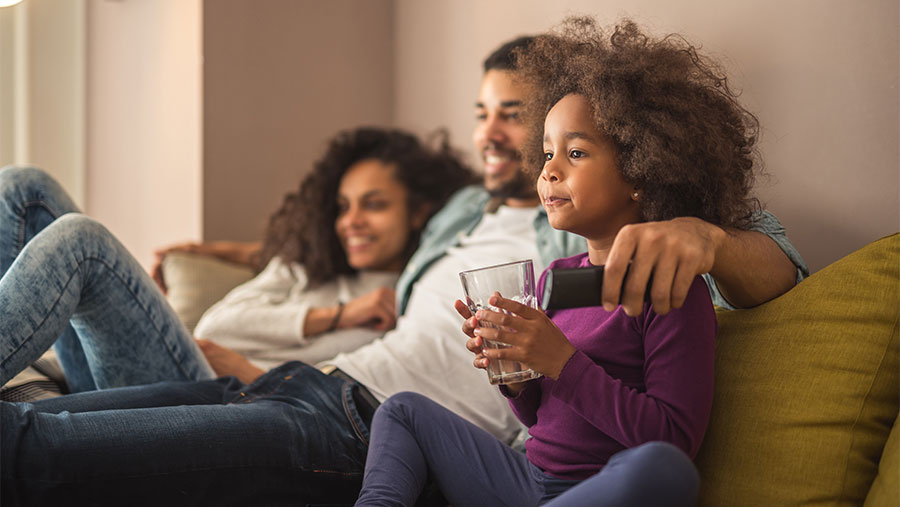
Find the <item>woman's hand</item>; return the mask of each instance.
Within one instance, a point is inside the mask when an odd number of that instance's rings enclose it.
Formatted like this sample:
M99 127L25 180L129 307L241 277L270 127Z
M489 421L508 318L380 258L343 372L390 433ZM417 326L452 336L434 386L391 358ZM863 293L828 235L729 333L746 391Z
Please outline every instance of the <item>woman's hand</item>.
M215 372L219 376L233 376L238 378L242 382L246 384L251 383L265 372L261 369L255 366L242 355L228 348L217 344L211 341L202 339L195 339L198 345Z
M489 299L489 304L514 315L482 309L478 311L474 317L478 321L473 325L468 318L464 326L464 333L467 326L473 326L472 337L467 343L467 348L476 353L475 366L483 368L492 360L507 360L518 361L550 378L557 379L563 368L576 350L559 328L542 311L502 297L496 293ZM482 349L482 339L507 343L512 347L495 349ZM483 323L488 323L497 327L485 327Z
M338 323L338 328L369 327L381 331L386 331L393 328L396 322L396 292L390 288L383 287L374 290L345 304Z
M343 309L339 306L311 308L307 313L303 330L305 336L311 336L340 329L358 327L369 327L379 331L386 331L394 327L396 321L395 292L392 288L382 287L344 304Z

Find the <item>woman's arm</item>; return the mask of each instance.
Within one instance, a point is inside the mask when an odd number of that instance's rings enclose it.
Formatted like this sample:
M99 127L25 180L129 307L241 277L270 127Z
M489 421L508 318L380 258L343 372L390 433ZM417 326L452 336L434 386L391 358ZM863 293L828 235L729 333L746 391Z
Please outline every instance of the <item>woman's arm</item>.
M309 290L305 273L301 266L284 263L276 257L256 277L234 289L204 313L195 329L195 335L201 338L213 338L228 337L231 341L244 340L253 348L263 348L273 346L295 345L304 341L306 337L303 332L304 324L308 312L313 305L324 301L333 302L337 300L337 285L323 286Z
M330 331L360 327L366 327L380 331L391 329L396 322L394 289L387 287L378 287L340 306L338 300L340 290L337 279L315 287L308 287L305 271L297 264L286 264L276 258L255 278L233 290L204 314L194 332L201 338L227 337L232 341L237 340L246 341L249 347L257 349L269 346L297 346ZM344 291L355 292L376 284L369 280Z
M307 312L303 327L305 336L310 336L339 329L358 327L367 327L381 331L386 331L394 327L396 320L395 302L396 298L393 288L381 287L343 304L311 308Z

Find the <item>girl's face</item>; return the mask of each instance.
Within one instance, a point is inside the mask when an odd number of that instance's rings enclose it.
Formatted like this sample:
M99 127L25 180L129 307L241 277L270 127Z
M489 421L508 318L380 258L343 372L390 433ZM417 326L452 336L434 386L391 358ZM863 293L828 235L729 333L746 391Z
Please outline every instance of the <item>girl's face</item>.
M537 183L538 192L552 227L581 235L592 241L611 241L622 226L640 221L638 204L632 197L635 188L624 180L617 166L614 144L602 133L595 129L591 116L591 107L583 95L569 94L554 105L545 119L543 146L545 159L543 169Z
M412 229L421 227L424 213L411 214L408 208L408 190L395 177L394 167L374 159L367 159L358 162L349 168L341 180L337 194L338 214L335 224L335 230L347 257L348 264L355 269L399 272L406 262L405 251Z

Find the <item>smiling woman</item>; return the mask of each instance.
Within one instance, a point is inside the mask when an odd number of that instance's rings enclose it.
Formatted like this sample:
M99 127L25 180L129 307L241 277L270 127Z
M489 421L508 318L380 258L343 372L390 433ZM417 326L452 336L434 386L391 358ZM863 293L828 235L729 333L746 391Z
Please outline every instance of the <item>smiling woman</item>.
M234 375L247 380L283 362L296 359L313 364L367 343L395 325L394 283L418 243L420 233L428 219L456 189L473 181L471 173L452 153L443 134L434 150L422 144L415 136L396 130L362 128L338 134L298 190L285 196L282 206L272 215L259 258L260 275L238 287L206 312L195 329L195 335L215 341L202 346L217 375Z
M77 207L56 181L38 169L9 167L0 171L0 230L22 231L0 250L0 277L6 294L14 294L39 323L54 317L60 328L45 324L39 337L7 307L4 336L14 345L0 366L0 385L30 364L54 344L71 392L86 391L118 385L148 383L163 378L180 378L189 370L201 375L232 375L249 382L268 368L294 359L315 363L367 343L395 325L394 285L404 264L417 245L421 228L455 190L472 181L473 175L452 153L444 136L436 149L427 148L415 136L395 130L364 128L339 133L296 193L289 193L271 220L262 254L264 268L256 277L232 291L204 314L193 333L201 339L197 351L190 334L131 255L101 224L77 213ZM54 288L69 286L64 283L46 285L52 275L67 281L82 275L82 267L71 263L71 249L83 249L88 263L103 252L117 257L108 263L125 271L109 279L128 280L132 284L119 293L86 283L84 290L101 291L92 300L116 316L98 324L96 315L85 325L80 291L73 289L67 292L69 306L52 303L62 297ZM155 365L134 366L146 357L139 351L122 352L122 363L97 362L92 347L123 335L136 336L158 332L178 337L193 365L169 372ZM19 292L19 286L39 291L47 305L41 306Z
M346 254L348 263L352 268L392 272L399 272L405 264L405 254L412 232L421 230L428 215L428 203L422 203L415 211L408 208L408 189L396 179L394 166L375 159L367 159L354 164L347 172L341 181L337 196L338 212L335 229Z

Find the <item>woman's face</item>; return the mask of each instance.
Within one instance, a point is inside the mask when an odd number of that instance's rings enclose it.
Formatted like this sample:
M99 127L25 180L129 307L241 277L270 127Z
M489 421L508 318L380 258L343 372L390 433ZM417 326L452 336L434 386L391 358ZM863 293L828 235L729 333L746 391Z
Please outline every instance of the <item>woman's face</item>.
M537 184L538 191L552 227L576 233L590 240L611 240L622 226L639 221L639 206L631 196L635 189L624 180L616 164L615 145L602 133L597 131L592 120L590 104L583 95L571 94L562 99L549 111L545 121L543 146L545 159L543 169Z
M413 227L421 227L420 220L412 216L408 207L408 193L406 187L395 179L393 166L374 159L367 159L358 162L349 168L341 180L337 194L338 214L335 224L335 229L350 266L360 270L401 271L406 261L405 252L408 240Z

